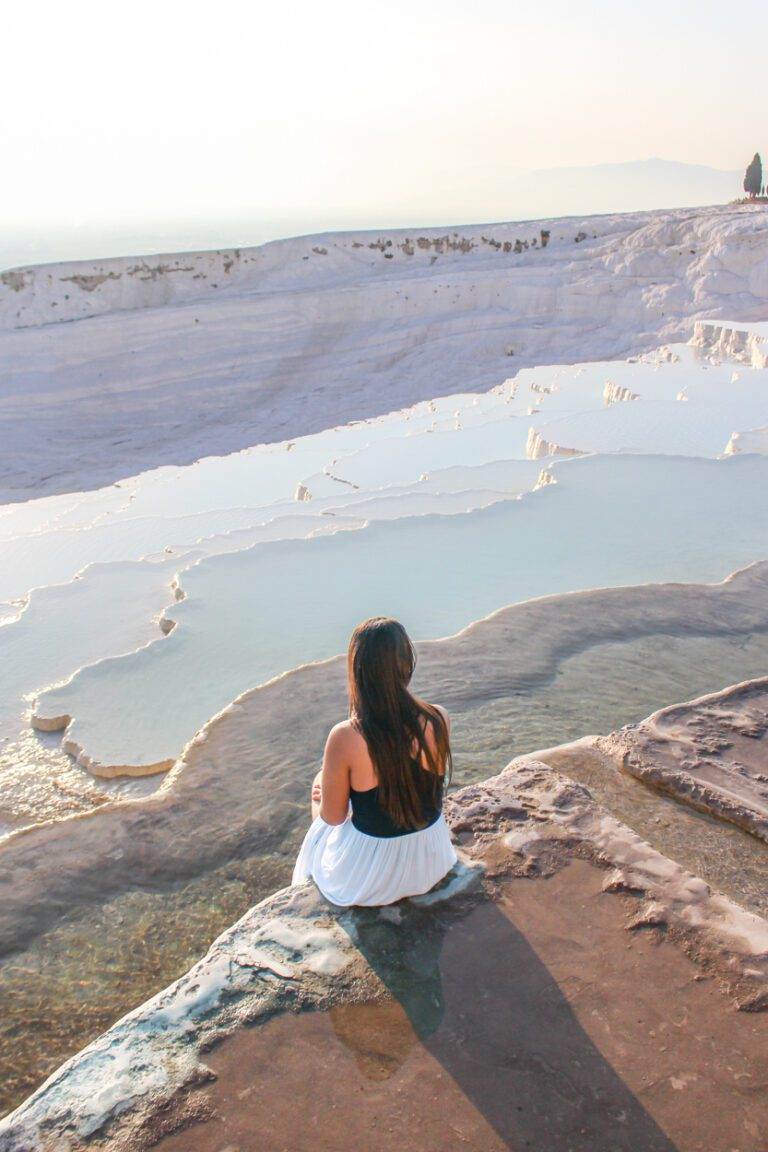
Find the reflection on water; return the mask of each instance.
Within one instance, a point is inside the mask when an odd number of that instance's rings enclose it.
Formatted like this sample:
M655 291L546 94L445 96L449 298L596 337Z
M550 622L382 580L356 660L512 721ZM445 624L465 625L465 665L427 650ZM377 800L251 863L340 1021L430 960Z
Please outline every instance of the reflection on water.
M389 992L404 1009L414 1033L422 1041L436 1031L444 1016L444 1000L440 976L439 959L446 925L456 912L456 897L445 911L435 904L422 908L415 900L384 913L377 909L360 908L351 910L341 921L356 947L362 952Z
M99 905L80 908L0 966L0 1111L10 1109L65 1059L123 1014L185 971L215 937L254 903L286 883L308 814L300 808L278 853L236 859L183 883L156 890L126 892ZM565 661L555 679L528 692L491 701L455 716L456 783L483 778L498 770L515 755L594 732L606 732L639 719L671 701L686 699L768 671L768 635L758 634L750 638L659 637L598 646ZM652 843L745 904L768 915L764 847L745 833L688 810L628 777L571 761L567 770L588 784L606 805ZM422 952L414 953L415 970L404 974L401 1004L427 1028L439 1012L439 989L430 978L432 939L425 939ZM408 986L418 993L418 1007L408 1008Z

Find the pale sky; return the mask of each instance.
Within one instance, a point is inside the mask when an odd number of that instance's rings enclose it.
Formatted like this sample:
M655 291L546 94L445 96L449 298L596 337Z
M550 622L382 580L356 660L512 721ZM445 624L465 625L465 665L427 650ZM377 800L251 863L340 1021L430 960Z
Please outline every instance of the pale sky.
M175 219L367 219L482 219L494 210L493 191L517 170L624 161L656 156L726 169L742 169L762 140L768 116L767 5L747 0L635 0L536 0L294 0L5 0L3 16L3 98L0 107L1 227L23 230Z

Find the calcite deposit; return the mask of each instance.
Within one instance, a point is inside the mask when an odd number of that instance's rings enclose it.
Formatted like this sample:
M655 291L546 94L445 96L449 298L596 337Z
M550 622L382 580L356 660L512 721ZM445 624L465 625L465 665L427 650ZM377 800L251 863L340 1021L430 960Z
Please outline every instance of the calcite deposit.
M602 741L602 745L620 761L622 768L647 784L670 794L685 803L729 821L768 842L768 678L760 678L736 685L687 703L663 708L638 725L625 728Z

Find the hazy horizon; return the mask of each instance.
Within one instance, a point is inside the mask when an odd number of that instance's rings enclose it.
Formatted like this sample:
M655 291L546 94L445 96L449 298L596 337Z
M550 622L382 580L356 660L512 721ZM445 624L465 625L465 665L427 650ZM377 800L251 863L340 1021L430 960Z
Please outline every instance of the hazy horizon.
M256 243L275 236L327 229L458 223L674 206L732 198L740 183L724 197L652 186L603 198L588 188L516 187L532 176L661 156L721 173L740 173L762 141L764 118L760 102L750 99L746 80L763 72L762 48L768 13L756 0L738 0L727 8L711 0L680 0L675 6L649 0L638 19L636 5L598 0L552 0L545 13L531 0L478 0L470 9L458 0L387 1L295 0L289 5L254 5L245 0L131 0L104 5L97 0L10 0L6 14L4 76L10 94L0 128L5 177L0 190L0 265L111 254L118 243L141 249L189 247L198 232L205 246Z
M449 208L437 208L433 215L401 209L367 215L364 209L341 212L315 210L289 217L263 218L176 219L72 225L6 232L0 224L0 270L24 265L215 248L247 247L290 236L334 231L442 227L510 221L703 206L726 202L740 195L742 173L654 158L646 160L511 172L503 185L494 184L483 197L478 197L478 212L472 217L459 218Z

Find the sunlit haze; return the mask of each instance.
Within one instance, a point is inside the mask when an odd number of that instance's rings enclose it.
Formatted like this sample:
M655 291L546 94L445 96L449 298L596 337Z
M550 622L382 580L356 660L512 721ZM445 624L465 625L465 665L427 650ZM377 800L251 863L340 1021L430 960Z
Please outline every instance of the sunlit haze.
M691 172L691 192L664 184L654 166L639 180L618 170L606 184L603 173L532 175L530 170L623 163L655 157L726 171L723 187L738 194L738 173L762 141L766 115L761 101L749 98L762 71L766 10L758 3L628 2L459 2L388 1L266 4L232 0L113 0L108 5L96 0L12 0L5 10L2 215L1 256L15 246L56 250L71 234L118 237L111 246L187 231L190 243L245 242L294 231L470 220L655 206L672 196L685 203L718 198L717 174Z

